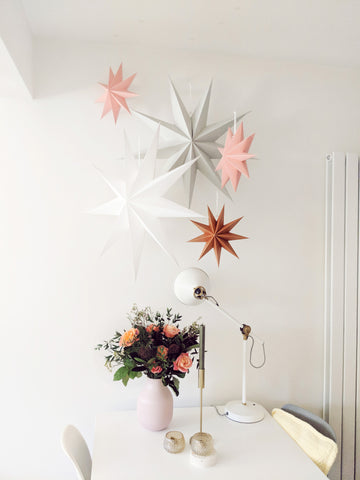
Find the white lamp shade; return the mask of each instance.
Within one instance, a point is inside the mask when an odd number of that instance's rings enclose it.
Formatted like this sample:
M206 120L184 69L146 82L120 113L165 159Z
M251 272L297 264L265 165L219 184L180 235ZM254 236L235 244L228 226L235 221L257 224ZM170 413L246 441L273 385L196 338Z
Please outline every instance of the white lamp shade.
M189 268L179 273L175 280L174 285L174 290L177 297L181 302L187 305L197 305L201 303L203 299L196 298L194 295L194 289L201 286L208 290L209 284L209 278L207 274L203 270L196 268Z

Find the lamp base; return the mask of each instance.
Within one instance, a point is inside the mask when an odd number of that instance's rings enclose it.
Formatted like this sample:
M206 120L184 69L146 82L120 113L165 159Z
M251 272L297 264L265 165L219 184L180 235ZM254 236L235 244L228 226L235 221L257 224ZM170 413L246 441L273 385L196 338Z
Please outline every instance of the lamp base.
M229 401L225 406L225 415L231 420L241 423L254 423L259 422L264 419L265 413L264 407L254 402L248 400L245 405L239 400Z

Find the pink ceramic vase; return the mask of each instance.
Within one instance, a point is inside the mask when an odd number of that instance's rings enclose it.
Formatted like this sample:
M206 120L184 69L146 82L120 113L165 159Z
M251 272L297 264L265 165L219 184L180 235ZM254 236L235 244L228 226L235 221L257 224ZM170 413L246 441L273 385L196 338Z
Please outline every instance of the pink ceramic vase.
M147 377L145 387L139 395L137 405L137 411L138 419L142 426L149 430L156 431L166 429L172 419L173 411L173 397L169 388L164 386L161 379L152 379Z

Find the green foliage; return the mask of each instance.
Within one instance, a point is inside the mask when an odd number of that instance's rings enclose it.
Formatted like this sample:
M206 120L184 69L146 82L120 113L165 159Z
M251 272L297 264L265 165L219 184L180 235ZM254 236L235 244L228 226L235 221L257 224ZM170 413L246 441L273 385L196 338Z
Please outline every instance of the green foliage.
M181 330L179 326L182 318L181 314L173 314L171 308L167 308L165 316L159 312L153 313L149 307L140 310L135 304L128 316L131 325L131 329L122 333L116 331L114 336L109 340L97 345L96 350L102 349L106 352L105 359L105 366L111 371L114 366L119 366L113 377L114 381L121 381L126 386L129 380L141 377L143 373L150 378L161 378L163 384L172 388L175 394L179 396L179 378L184 378L194 358L197 354L199 329L199 325L195 322ZM175 362L181 363L181 370L175 369ZM185 363L180 362L185 359Z

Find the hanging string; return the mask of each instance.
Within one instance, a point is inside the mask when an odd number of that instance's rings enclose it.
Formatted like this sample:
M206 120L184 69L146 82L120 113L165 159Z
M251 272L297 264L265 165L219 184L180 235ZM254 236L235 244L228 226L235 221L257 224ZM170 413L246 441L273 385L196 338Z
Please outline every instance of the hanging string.
M189 110L191 115L192 111L193 104L192 95L192 85L190 81L189 83L189 91L190 103L189 101L190 105L190 109Z
M141 145L140 136L138 138L138 165L140 168L141 162L141 152L140 154L141 149Z
M219 213L219 194L217 190L216 192L216 197L215 212L216 217L218 217Z
M233 112L234 116L234 128L233 126L234 130L234 134L235 134L237 125L237 118L236 111Z
M121 145L122 145L120 153L120 166L122 173L126 172L126 169L127 165L126 160L125 137L125 132L123 129L122 134L122 136L121 141L122 139Z

